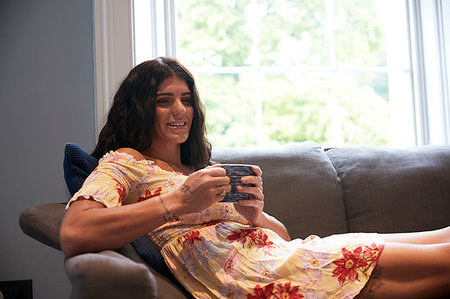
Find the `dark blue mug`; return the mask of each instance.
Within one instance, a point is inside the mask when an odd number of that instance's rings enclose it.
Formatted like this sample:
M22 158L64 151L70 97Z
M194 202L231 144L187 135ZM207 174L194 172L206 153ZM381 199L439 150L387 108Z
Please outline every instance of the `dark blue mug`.
M237 186L255 186L252 184L243 184L240 179L245 176L252 176L256 175L252 169L252 165L244 164L220 164L222 168L226 169L226 174L230 179L231 191L227 193L225 197L221 202L236 202L239 200L246 200L250 199L250 194L237 191Z

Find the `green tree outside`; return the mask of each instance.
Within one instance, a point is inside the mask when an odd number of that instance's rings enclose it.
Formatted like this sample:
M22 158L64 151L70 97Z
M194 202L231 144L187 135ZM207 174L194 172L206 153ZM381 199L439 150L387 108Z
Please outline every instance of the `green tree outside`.
M318 71L309 68L327 68L333 60L336 67L386 66L386 58L383 26L377 15L376 1L339 0L333 1L332 14L334 33L334 51L331 55L327 14L331 13L324 1L252 0L237 1L215 0L177 1L177 26L178 58L189 67L273 67L273 72L259 72L257 68L245 72L227 73L195 73L201 97L207 109L207 121L208 137L214 146L228 146L245 147L258 145L257 110L254 105L260 101L262 105L263 143L267 145L312 140L322 144L333 144L337 133L341 144L390 145L389 124L390 120L387 73L356 72L334 73L326 70ZM301 72L292 71L292 66L307 68ZM253 30L257 27L257 35Z

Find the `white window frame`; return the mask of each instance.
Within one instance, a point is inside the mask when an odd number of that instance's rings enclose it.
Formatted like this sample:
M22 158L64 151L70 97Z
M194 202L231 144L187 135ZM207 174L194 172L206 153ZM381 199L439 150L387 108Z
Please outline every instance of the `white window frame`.
M416 144L427 144L450 143L450 104L449 93L450 79L449 75L450 67L450 5L449 1L439 0L430 1L411 0L407 1L409 8L412 63L413 69L412 77L414 89L414 101L416 124Z
M449 97L450 75L450 13L450 2L443 0L424 1L420 0L404 0L408 13L410 51L412 70L411 74L413 101L412 105L414 122L414 145L435 144L450 144L450 101ZM97 132L102 126L114 94L120 82L135 64L133 13L134 0L94 0L95 49L96 67L96 106ZM175 12L175 5L174 0L150 0L153 14L152 23L152 57L169 56L176 57ZM157 36L156 26L164 26L164 36ZM163 25L157 21L157 15L163 18ZM221 68L221 72L234 70Z
M95 54L95 91L96 133L97 136L106 120L107 113L115 93L120 83L123 79L133 67L135 63L134 51L133 4L133 0L93 0L94 12L94 48Z

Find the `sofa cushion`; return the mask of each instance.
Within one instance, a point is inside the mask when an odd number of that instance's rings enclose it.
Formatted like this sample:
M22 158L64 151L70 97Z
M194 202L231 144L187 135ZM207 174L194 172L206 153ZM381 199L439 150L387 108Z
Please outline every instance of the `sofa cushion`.
M398 149L362 146L348 146L350 147L332 148L325 150L334 164L342 183L346 208L351 232L367 231L372 232L403 232L433 229L450 225L450 146L424 146L407 149Z
M303 238L311 234L322 236L347 232L347 227L345 211L342 199L342 193L339 180L331 163L319 144L312 142L302 142L293 144L271 147L245 149L231 148L213 148L212 161L223 163L242 163L259 165L263 172L263 183L265 198L265 211L274 216L286 225L291 236Z

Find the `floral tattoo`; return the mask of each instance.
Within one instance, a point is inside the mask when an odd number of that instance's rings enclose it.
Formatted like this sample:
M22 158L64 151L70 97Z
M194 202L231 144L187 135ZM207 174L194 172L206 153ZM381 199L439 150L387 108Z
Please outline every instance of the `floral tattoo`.
M379 265L377 265L373 271L372 276L371 274L370 278L364 287L361 291L355 298L364 298L371 299L375 298L376 291L380 289L383 285L383 281L380 276L383 270L383 268Z
M172 213L172 216L169 210L167 208L163 201L161 196L159 196L160 201L163 206L165 210L166 214L162 216L163 220L167 222L172 220L176 218L176 217L175 213Z

